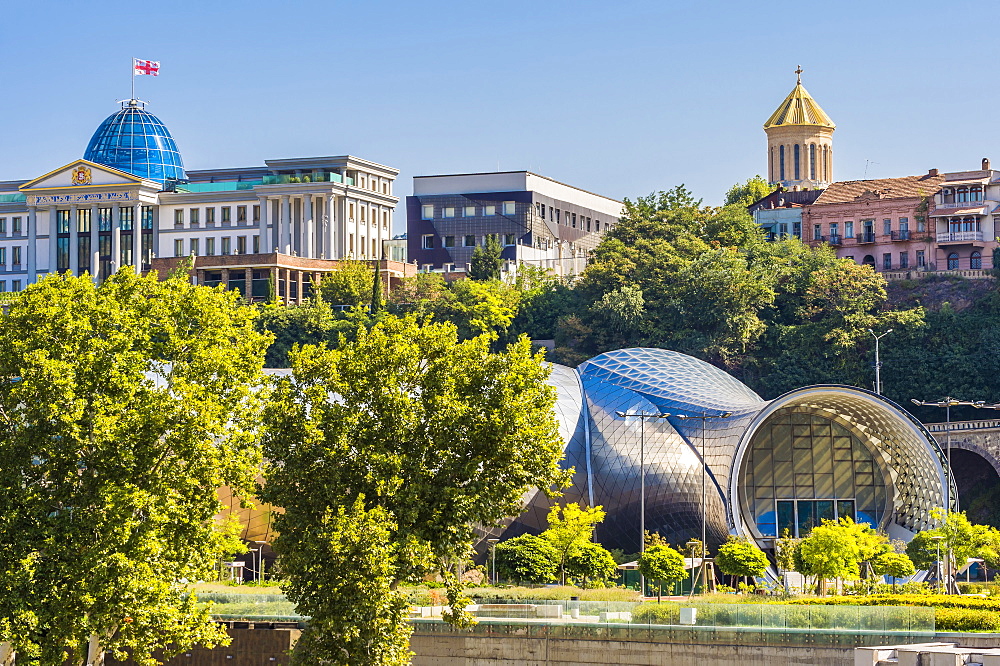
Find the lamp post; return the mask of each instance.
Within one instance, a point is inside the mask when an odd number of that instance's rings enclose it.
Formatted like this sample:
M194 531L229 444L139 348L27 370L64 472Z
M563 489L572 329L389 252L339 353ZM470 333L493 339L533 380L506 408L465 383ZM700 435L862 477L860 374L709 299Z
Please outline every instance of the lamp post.
M725 419L732 416L732 412L727 411L714 414L707 413L686 415L675 415L676 418L685 420L690 419L697 419L701 421L701 452L702 474L702 500L701 504L702 512L701 538L702 544L702 556L700 566L703 592L706 588L707 582L706 560L707 556L707 467L705 432L705 422L709 419Z
M491 556L492 566L491 564L492 574L491 581L493 585L497 585L497 577L495 557L496 556L495 549L496 545L500 540L496 538L487 539L491 552Z
M881 395L882 391L880 373L881 365L879 351L879 340L893 331L893 329L889 329L880 335L876 335L873 330L869 328L868 331L875 338L875 362L874 366L875 370L875 393Z
M695 585L695 569L693 561L695 554L695 548L698 544L697 540L693 539L686 543L688 547L691 560L691 592L693 592Z
M644 453L645 443L644 426L646 418L666 419L672 415L668 413L654 413L638 412L632 413L616 411L616 415L621 418L636 417L640 419L640 551L640 555L644 553L645 537L645 476ZM645 581L644 577L640 572L640 580L641 594L645 597Z
M929 537L935 542L936 548L936 583L938 594L941 590L941 573L940 550L940 541L944 538L941 534Z

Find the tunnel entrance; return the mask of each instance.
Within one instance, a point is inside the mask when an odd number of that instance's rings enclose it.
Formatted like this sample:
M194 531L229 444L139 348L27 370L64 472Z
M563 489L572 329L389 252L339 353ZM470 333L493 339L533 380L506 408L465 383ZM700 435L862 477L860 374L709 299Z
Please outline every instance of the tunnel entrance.
M960 510L965 511L972 523L985 524L1000 528L1000 477L990 461L977 453L968 450L953 448L951 454L952 466L959 499Z

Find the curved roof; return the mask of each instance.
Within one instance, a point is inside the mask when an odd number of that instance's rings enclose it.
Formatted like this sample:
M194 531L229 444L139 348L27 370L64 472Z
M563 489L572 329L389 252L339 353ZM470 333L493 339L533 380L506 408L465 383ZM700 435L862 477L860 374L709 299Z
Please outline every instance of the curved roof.
M831 119L811 96L801 84L797 83L793 89L764 125L765 130L778 126L795 125L806 125L826 127L834 129L835 125Z
M140 107L140 101L132 99L122 103L122 109L105 119L96 130L85 151L84 159L120 170L165 185L168 181L186 179L182 159L173 137L160 119Z

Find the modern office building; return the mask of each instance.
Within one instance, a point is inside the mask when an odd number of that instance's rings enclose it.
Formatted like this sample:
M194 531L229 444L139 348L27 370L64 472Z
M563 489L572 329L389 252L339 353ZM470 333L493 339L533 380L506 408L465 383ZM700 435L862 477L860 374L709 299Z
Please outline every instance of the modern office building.
M579 274L585 268L590 251L597 246L604 234L618 222L622 209L620 201L585 191L527 171L415 176L412 196L406 198L408 257L420 270L462 274L467 270L474 250L492 234L503 244L504 272L513 272L519 264L529 264L549 269L560 275Z
M605 507L607 516L595 535L604 546L634 553L640 549L641 482L645 476L645 527L676 545L700 536L704 510L709 545L714 548L730 534L747 536L768 549L784 530L802 537L823 519L848 517L886 532L891 538L907 540L918 531L932 526L931 510L944 504L946 481L944 459L934 439L919 422L887 399L863 389L836 385L808 386L767 401L721 369L684 354L660 349L638 348L607 352L585 362L576 369L555 365L549 382L559 391L556 411L566 446L565 465L575 467L574 485L558 501ZM503 530L503 537L544 529L549 502L540 491L528 502L527 510Z
M382 259L383 242L392 238L393 211L398 201L392 190L399 170L351 155L268 160L260 167L186 170L179 149L166 126L137 100L130 100L98 126L82 158L31 180L0 183L0 290L18 290L51 272L89 273L100 281L122 266L167 269L184 257L195 257L196 279L207 284L226 283L253 298L266 298L272 284L279 297L291 302L303 299L319 275L337 268L336 260L351 257L374 261ZM391 278L408 272L404 263L382 261L382 270Z

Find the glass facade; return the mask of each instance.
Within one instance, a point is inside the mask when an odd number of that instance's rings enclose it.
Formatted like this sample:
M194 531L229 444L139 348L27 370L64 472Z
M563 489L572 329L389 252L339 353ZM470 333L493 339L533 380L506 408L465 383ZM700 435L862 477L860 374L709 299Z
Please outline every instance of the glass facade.
M181 157L174 140L164 124L155 116L138 107L137 100L123 101L123 108L103 121L90 140L84 155L84 159L120 170L165 185L170 180L182 180L186 178Z

